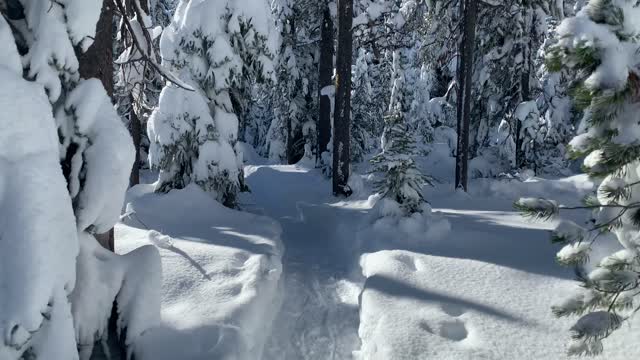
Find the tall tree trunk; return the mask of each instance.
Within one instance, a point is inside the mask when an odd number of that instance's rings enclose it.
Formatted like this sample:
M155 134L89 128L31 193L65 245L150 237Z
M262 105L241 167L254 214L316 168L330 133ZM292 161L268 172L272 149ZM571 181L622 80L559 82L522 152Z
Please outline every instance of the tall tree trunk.
M100 17L96 26L96 32L93 44L89 48L86 52L77 54L79 62L79 72L81 77L87 79L92 78L96 78L100 80L109 96L113 98L114 88L113 55L113 29L114 7L110 0L104 0ZM114 251L114 235L112 229L108 233L96 235L96 238L101 245L109 250Z
M320 163L322 153L327 150L331 135L331 99L327 96L321 94L323 88L332 85L334 46L334 35L333 22L328 4L328 2L323 12L323 20L321 32L319 67L319 88L318 90L319 104L318 137L317 162Z
M288 164L293 164L296 162L295 157L295 148L294 150L295 141L293 131L293 120L290 111L287 115L286 130L287 134L286 139L286 155ZM289 41L292 49L295 47L295 40L296 36L295 29L295 21L293 17L290 17L289 22L290 28L289 39L284 39ZM289 99L293 99L294 94L289 94Z
M102 83L109 96L113 97L114 89L113 48L113 29L114 7L110 0L104 0L101 14L98 22L96 26L96 32L93 44L89 48L86 52L77 54L79 62L79 72L81 77L86 79L91 78L98 78Z
M475 31L477 12L477 5L476 0L460 0L460 18L462 22L458 69L459 92L457 104L457 126L458 134L456 164L455 185L456 188L461 188L466 192L468 189L468 168L469 146L469 133L471 113L472 83L475 41Z
M336 60L336 87L334 120L333 139L333 193L336 195L344 195L348 196L352 193L347 185L350 173L350 127L351 105L351 77L352 55L352 46L353 0L338 0L337 11L338 9L338 42Z
M130 113L130 133L132 137L134 146L136 152L135 156L135 160L131 171L130 180L130 186L134 186L140 183L140 151L142 135L142 127L139 119L135 111L135 106L133 106L135 100L133 95L130 95L130 99L132 106Z
M531 96L530 85L532 62L532 49L531 44L537 42L537 35L535 27L536 20L533 17L531 24L529 35L527 43L522 44L523 64L522 73L520 81L520 102L529 101ZM515 129L516 156L515 157L517 170L529 165L525 157L524 144L524 139L521 133L522 131L522 121L519 119L515 119L516 124ZM523 9L523 18L527 18L525 13L526 9Z
M136 108L140 109L143 107L135 107L136 98L130 93L129 98L131 104L130 119L130 136L131 134L136 154L130 177L130 187L140 183L140 155L142 136L142 127L139 116L136 112ZM133 17L136 13L134 0L126 0L125 6L127 11L127 16ZM141 10L150 16L149 8L149 4L147 0L139 0ZM109 1L111 0L104 0Z

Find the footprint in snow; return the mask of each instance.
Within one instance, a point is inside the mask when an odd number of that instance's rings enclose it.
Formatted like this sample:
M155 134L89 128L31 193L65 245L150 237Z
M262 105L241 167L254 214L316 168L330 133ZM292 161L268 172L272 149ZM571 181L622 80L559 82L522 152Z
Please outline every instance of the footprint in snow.
M416 264L415 259L410 256L404 254L400 254L400 255L395 256L395 260L396 260L404 265L411 271L417 271L417 267Z
M458 317L464 314L465 312L463 308L459 306L452 304L442 304L441 308L444 313L450 316L454 317Z
M442 337L449 339L453 341L462 341L468 337L468 331L464 323L461 320L456 319L444 321L440 324L439 333Z

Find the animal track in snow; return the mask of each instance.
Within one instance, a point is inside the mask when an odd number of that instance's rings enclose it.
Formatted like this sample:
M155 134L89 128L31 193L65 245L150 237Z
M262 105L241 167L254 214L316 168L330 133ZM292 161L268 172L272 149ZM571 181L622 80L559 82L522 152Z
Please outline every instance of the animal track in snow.
M462 341L468 337L468 331L465 325L461 320L456 319L452 320L445 321L440 324L439 334L443 337L449 339L453 341Z

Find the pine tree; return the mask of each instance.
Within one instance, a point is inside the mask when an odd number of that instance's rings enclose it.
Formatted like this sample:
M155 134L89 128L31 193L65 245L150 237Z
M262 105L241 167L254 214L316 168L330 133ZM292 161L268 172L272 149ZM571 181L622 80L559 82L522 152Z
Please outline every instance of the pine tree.
M553 233L553 241L565 245L556 257L561 264L575 267L582 290L552 309L556 316L581 316L571 329L573 339L568 352L575 355L594 355L603 352L603 341L637 310L640 262L638 235L640 230L638 196L640 147L637 134L640 130L637 119L638 95L640 91L640 81L637 75L640 26L640 7L635 0L592 0L578 15L563 22L558 31L558 41L547 58L550 71L558 71L568 67L580 75L572 95L576 106L586 109L580 128L583 132L570 142L570 151L574 157L585 156L584 169L590 177L601 182L595 194L587 198L582 206L563 206L552 200L536 199L520 199L515 206L527 215L545 219L557 216L559 212L575 209L592 209L591 226L586 228L566 220L562 221ZM624 249L601 259L594 271L587 272L584 265L588 262L593 244L604 232L610 232L615 235Z
M319 80L317 55L321 27L323 3L315 0L280 0L275 10L281 39L276 66L276 91L270 91L274 106L274 118L269 130L266 145L269 158L274 161L288 163L296 163L305 156L310 159L314 157L317 139L316 128L318 109L317 89Z
M351 139L351 159L354 163L362 161L367 153L372 150L373 144L372 140L376 137L375 129L374 127L376 114L375 109L377 102L372 96L372 87L369 75L369 70L370 54L362 48L360 50L353 68L352 110Z
M0 60L3 82L1 91L5 94L9 84L20 90L14 98L27 112L8 111L0 116L2 143L13 150L2 149L3 157L28 156L15 163L22 165L9 176L24 180L12 192L29 196L19 199L0 199L0 206L6 216L3 240L0 244L12 273L0 272L0 284L5 298L15 300L0 313L0 332L10 335L0 345L0 357L7 359L39 358L88 359L94 351L94 343L106 341L106 326L116 301L121 316L115 325L131 356L141 333L158 323L160 277L148 277L142 281L128 270L130 263L147 267L152 274L160 274L160 259L155 247L146 247L121 257L100 246L97 236L109 232L119 219L134 157L133 145L111 102L112 84L111 41L112 9L109 3L68 0L63 4L46 0L12 1L12 14L4 14L6 8L0 7L0 40L4 52ZM27 274L21 281L15 282L16 274ZM11 18L12 27L5 22L5 15ZM136 317L124 316L136 312ZM147 300L143 305L140 296Z
M168 84L162 91L158 108L153 113L148 124L150 143L149 163L160 171L156 189L162 193L194 183L212 194L217 200L230 207L236 206L238 192L245 189L242 165L242 155L237 148L239 125L239 116L243 116L248 99L242 99L248 88L253 75L264 72L264 77L272 67L270 58L262 55L265 48L265 38L271 24L268 18L254 19L247 17L241 1L207 1L199 2L181 1L176 11L175 21L163 32L161 43L162 61L188 86L179 86L175 83ZM264 6L264 15L269 13L265 3L257 3L250 6Z
M394 69L391 102L389 111L385 118L385 127L382 139L382 152L371 159L373 173L381 174L385 177L376 183L376 191L386 198L396 202L403 211L403 215L407 216L417 212L422 212L426 201L422 194L422 188L425 183L431 184L430 179L422 174L416 165L413 158L417 155L415 140L406 120L405 111L404 86L405 76L400 64L401 52L395 51L393 58Z

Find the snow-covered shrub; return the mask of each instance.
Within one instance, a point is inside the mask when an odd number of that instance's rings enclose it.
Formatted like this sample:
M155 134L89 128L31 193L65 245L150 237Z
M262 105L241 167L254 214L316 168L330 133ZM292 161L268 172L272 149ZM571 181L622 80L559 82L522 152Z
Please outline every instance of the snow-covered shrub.
M12 28L0 17L0 45L3 50L0 60L0 91L3 111L0 117L0 205L2 210L0 245L3 260L0 264L0 333L5 334L0 344L0 358L9 360L22 358L89 359L95 342L104 340L106 326L115 300L118 307L118 331L130 353L143 331L159 322L160 259L154 247L145 247L123 258L101 248L94 235L107 232L118 221L134 155L132 143L100 81L80 78L77 51L84 51L91 45L103 1L68 0L62 3L45 0L26 0L19 3L22 16L14 17ZM22 59L17 49L26 51Z
M638 107L640 48L637 37L640 32L640 7L635 0L592 0L577 15L564 21L558 29L558 41L549 52L548 63L550 72L566 67L581 75L573 95L576 106L586 110L580 126L581 133L570 142L570 151L575 158L585 156L584 170L600 184L594 196L587 198L584 205L568 208L549 200L521 199L515 205L526 214L540 218L554 217L562 210L579 208L592 210L591 226L585 228L564 220L553 233L553 240L565 246L557 255L559 263L569 266L575 266L582 289L575 295L552 309L557 316L581 316L571 329L573 341L569 347L569 354L595 355L603 351L603 340L620 327L638 307L638 297L640 262L638 234L640 229L637 187L640 182L640 126L638 122ZM592 244L599 239L604 231L614 234L624 249L600 260L597 267L588 273L584 266L590 257Z
M239 117L246 113L250 81L258 74L268 77L274 68L265 49L272 48L269 13L266 2L254 2L242 0L214 1L192 1L184 0L179 3L172 23L163 33L161 39L162 63L176 73L180 80L194 89L187 89L172 83L166 85L161 94L159 105L149 120L148 131L151 142L149 160L151 165L161 171L156 186L157 191L165 192L175 188L182 188L191 183L197 184L227 206L235 206L237 194L245 188L242 170L242 154L237 151Z

